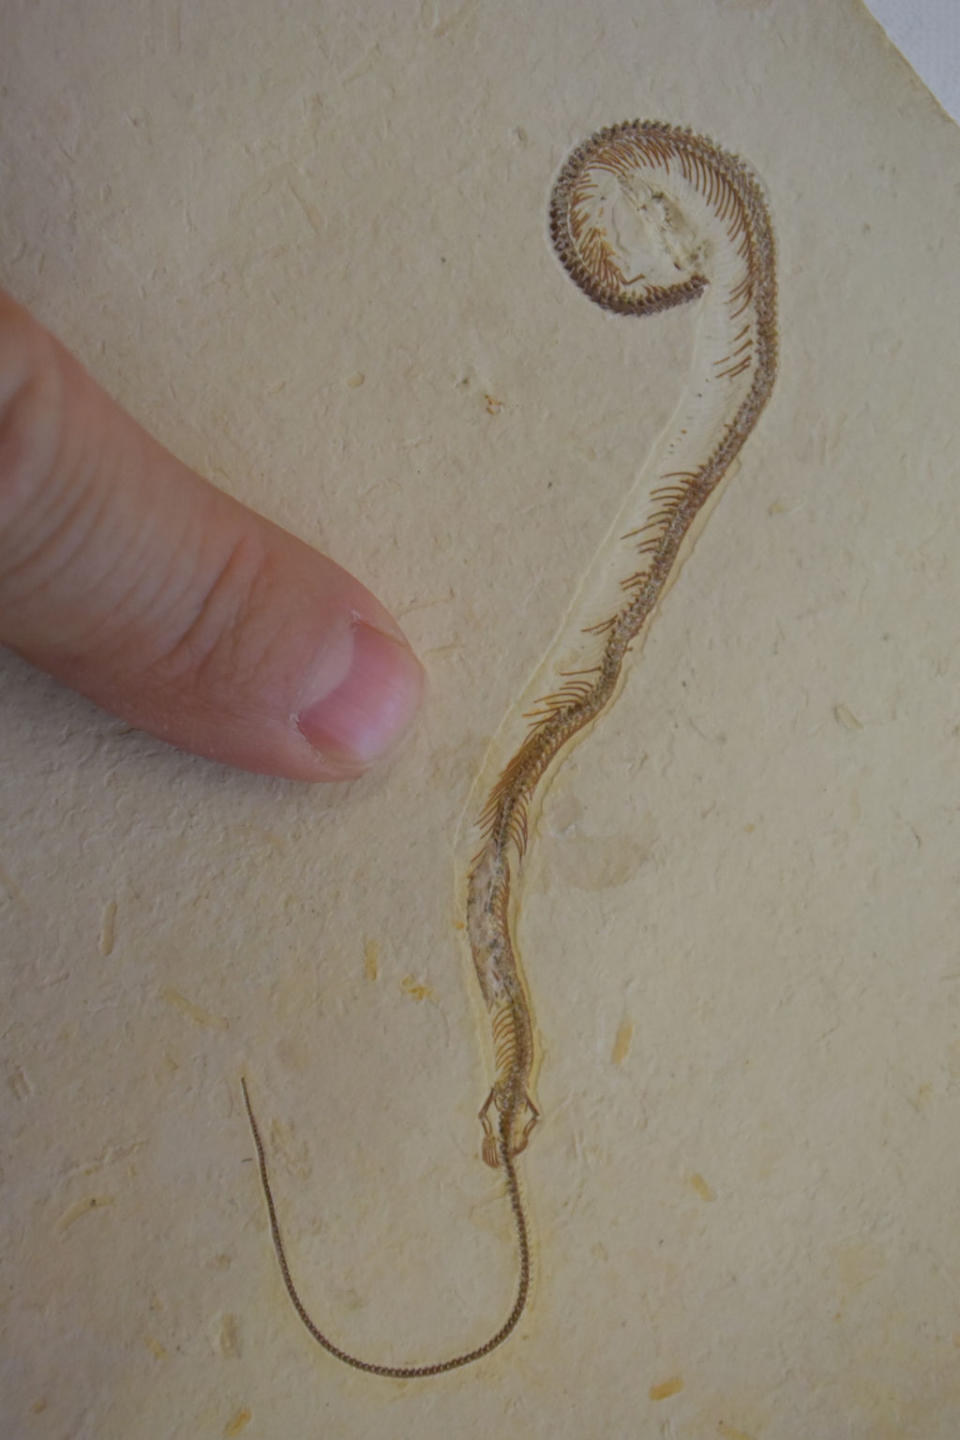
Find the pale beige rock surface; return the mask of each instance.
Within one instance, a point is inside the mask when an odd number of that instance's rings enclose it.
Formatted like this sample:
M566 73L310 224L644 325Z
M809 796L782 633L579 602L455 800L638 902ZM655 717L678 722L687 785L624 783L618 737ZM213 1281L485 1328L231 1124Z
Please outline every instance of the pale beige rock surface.
M637 0L592 4L231 5L43 1L5 11L0 275L179 456L357 571L395 610L431 670L431 696L415 733L391 766L353 787L310 789L226 772L137 736L6 655L0 661L0 936L4 982L0 1429L11 1437L151 1440L155 1437L441 1436L952 1440L960 1423L958 908L960 514L956 490L960 136L853 0ZM544 218L551 179L571 145L601 125L638 115L688 124L749 157L766 181L781 251L782 369L775 395L611 713L557 775L530 855L520 936L542 1041L541 1126L523 1166L535 1237L536 1287L521 1330L490 1360L442 1380L399 1385L350 1373L313 1347L288 1305L271 1251L238 1084L246 1073L266 1128L296 1271L316 1318L355 1350L393 1362L430 1360L482 1339L507 1310L515 1277L509 1214L495 1176L480 1163L476 1111L489 1083L473 980L457 944L451 855L459 814L491 733L541 655L619 500L681 391L695 315L618 322L579 296L549 252Z

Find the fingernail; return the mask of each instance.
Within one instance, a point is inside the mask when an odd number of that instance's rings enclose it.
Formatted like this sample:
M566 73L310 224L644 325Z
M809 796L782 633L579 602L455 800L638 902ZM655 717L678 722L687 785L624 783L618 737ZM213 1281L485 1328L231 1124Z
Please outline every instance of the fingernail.
M298 727L312 747L325 754L366 768L391 748L407 728L420 703L423 687L423 669L407 645L358 620L352 627L352 654L345 677L333 690L305 706L298 718Z

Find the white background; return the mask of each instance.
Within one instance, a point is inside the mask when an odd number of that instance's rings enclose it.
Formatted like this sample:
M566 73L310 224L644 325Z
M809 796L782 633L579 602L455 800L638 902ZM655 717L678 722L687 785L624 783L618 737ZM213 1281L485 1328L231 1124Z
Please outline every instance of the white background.
M891 39L903 53L924 82L954 119L960 121L960 5L957 0L867 0L868 7L884 27Z

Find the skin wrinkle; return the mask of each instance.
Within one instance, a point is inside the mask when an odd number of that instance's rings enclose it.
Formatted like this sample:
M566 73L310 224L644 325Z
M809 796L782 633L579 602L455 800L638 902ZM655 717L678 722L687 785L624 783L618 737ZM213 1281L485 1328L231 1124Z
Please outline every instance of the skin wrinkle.
M109 485L104 483L95 456L85 457L82 445L76 445L60 399L66 390L63 364L70 359L55 351L52 364L40 376L26 383L14 401L13 425L26 436L19 471L30 476L13 487L24 493L22 509L9 516L3 533L4 551L10 555L12 535L14 559L5 563L0 583L0 597L5 607L18 604L20 625L34 612L49 653L82 652L88 637L80 630L71 635L68 625L84 623L90 599L95 596L109 567L112 547L106 538L114 509ZM59 615L56 643L47 637L45 619L50 600L56 602L65 578L70 586L72 603L65 615ZM57 437L47 456L42 453L44 434ZM90 555L102 557L99 569L90 567ZM25 397L36 395L36 405L24 404ZM57 392L52 400L43 395L49 389Z
M224 673L232 673L238 653L248 662L239 634L252 628L251 617L256 617L258 604L254 594L264 566L263 548L253 536L242 534L232 542L223 560L210 576L204 575L204 589L192 602L192 614L185 617L181 631L153 667L159 674L176 682L184 673L193 672L202 680L206 677L216 680Z
M50 433L51 425L38 424L36 414L43 407L42 392L48 387L45 377L24 379L7 399L0 417L0 534L9 559L0 578L0 586L27 567L41 546L43 533L50 526L49 513L57 509L58 497L51 485L35 478L37 474L53 475L57 473L61 426L56 424L56 436L50 455L43 454L43 432ZM41 539L34 538L39 530Z
M23 487L24 454L28 439L33 446L42 438L39 429L30 422L29 414L37 410L37 399L44 386L50 385L50 376L32 355L39 347L13 307L6 304L0 291L0 536L10 529L10 518ZM51 463L50 458L41 456L45 467Z

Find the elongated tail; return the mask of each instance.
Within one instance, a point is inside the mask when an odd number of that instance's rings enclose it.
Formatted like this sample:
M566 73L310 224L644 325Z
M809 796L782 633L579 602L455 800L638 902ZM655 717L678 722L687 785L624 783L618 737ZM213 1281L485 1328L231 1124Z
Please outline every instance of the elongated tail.
M317 1326L306 1307L291 1273L271 1185L263 1143L250 1099L245 1077L241 1079L244 1100L257 1155L260 1178L267 1209L272 1241L286 1290L295 1311L311 1337L334 1358L355 1369L374 1376L399 1379L427 1378L469 1365L485 1357L503 1343L517 1326L526 1304L530 1286L530 1256L527 1223L506 1125L501 1115L498 1144L516 1231L518 1254L518 1281L513 1306L503 1323L484 1343L444 1360L419 1366L397 1366L378 1363L356 1356L340 1346Z

